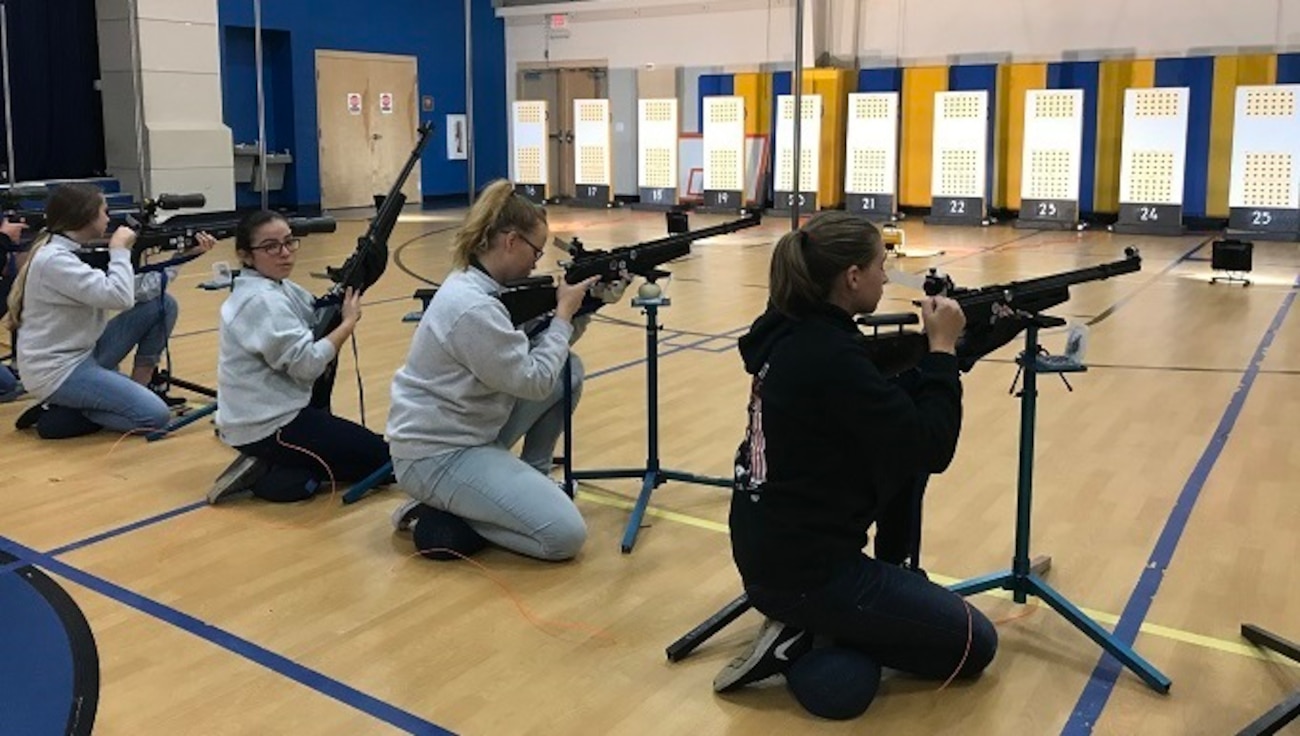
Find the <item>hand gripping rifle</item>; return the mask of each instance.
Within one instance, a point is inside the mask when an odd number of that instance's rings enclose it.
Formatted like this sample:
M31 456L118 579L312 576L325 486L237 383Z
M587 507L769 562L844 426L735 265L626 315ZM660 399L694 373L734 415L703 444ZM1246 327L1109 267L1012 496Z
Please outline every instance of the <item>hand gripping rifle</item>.
M717 225L675 234L655 240L608 250L587 250L576 236L568 244L557 238L553 243L569 253L572 258L561 264L565 270L563 277L568 284L576 284L597 275L602 285L625 286L632 276L640 276L651 283L669 274L658 266L689 254L693 243L698 240L728 234L761 224L761 212L753 211L738 219ZM539 276L506 284L500 296L510 313L514 324L521 325L554 310L557 304L555 284L550 276ZM578 314L594 312L606 303L601 297L588 295Z
M951 297L960 305L966 317L966 328L957 345L957 355L962 371L969 371L980 358L1006 344L1025 328L1024 316L1035 314L1068 301L1070 286L1140 271L1142 258L1135 247L1127 247L1124 259L1095 266L1027 280L976 288L957 287L949 277L932 268L925 278L924 290L927 295ZM874 361L888 376L913 367L928 350L928 338L922 333L902 329L904 325L918 322L914 314L897 315L870 315L859 318L857 323L874 328L874 334L866 336ZM883 327L899 326L897 331L881 332ZM1011 314L1003 316L1000 308L1010 310Z

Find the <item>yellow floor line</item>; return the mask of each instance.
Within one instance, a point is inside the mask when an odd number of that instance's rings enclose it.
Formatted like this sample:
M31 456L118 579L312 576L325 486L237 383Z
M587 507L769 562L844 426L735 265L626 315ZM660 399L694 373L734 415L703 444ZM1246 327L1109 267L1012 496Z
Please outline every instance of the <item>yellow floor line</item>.
M1247 643L1235 642L1197 634L1189 631L1144 622L1140 629L1143 633L1231 654L1280 663L1300 669L1300 662L1277 656ZM729 529L726 524L649 506L646 511L646 515L720 533L728 533ZM582 489L578 493L578 499L628 511L634 506L633 501L600 488L598 493ZM1113 627L1120 618L1114 614L1080 607L1081 611L1097 622ZM930 580L947 587L959 582L959 579L928 572ZM1012 600L1011 592L1003 590L993 590L982 594L1005 600ZM1031 603L1032 606L1046 608L1045 604Z

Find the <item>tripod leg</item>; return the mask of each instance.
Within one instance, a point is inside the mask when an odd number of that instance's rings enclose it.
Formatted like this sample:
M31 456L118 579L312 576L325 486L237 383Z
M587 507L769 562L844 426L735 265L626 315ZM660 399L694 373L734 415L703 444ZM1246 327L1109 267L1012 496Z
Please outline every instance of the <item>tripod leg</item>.
M1081 611L1062 595L1035 576L1030 576L1027 581L1030 588L1028 592L1044 601L1058 613L1122 664L1136 674L1151 687L1162 694L1170 692L1171 680L1160 672L1131 648L1115 638L1111 632L1107 631Z
M623 553L630 553L635 545L651 493L658 484L657 473L652 470L646 472L644 478L641 490L632 510L625 532L621 547Z
M363 479L354 484L342 494L342 503L346 505L358 501L376 487L393 472L393 466L391 460Z
M1270 736L1279 732L1287 725L1300 716L1300 691L1293 694L1239 732L1237 736Z
M1030 566L1030 572L1037 575L1042 575L1049 571L1051 566L1051 557L1046 555L1038 555L1031 559Z
M566 359L563 373L564 389L564 423L563 427L564 437L562 465L564 480L564 490L572 498L576 496L576 485L573 473L573 427L572 414L573 410L572 387L572 357Z
M666 648L667 659L671 662L681 661L702 643L724 628L750 608L747 597L744 593L723 608Z
M217 404L215 402L191 412L173 421L163 429L149 433L146 437L147 441L151 442L164 439L171 433L197 421L203 417L207 416L215 412L217 408Z

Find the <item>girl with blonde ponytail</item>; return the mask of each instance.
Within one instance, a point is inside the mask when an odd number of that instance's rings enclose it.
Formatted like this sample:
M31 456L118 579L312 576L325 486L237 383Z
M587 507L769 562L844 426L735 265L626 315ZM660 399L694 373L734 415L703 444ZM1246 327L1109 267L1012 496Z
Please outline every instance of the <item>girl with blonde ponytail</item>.
M594 279L573 286L562 281L557 288L557 306L549 327L531 339L513 324L499 294L505 284L530 275L550 236L545 209L514 193L511 183L498 179L481 193L454 239L454 269L432 299L418 326L405 365L395 374L387 429L397 482L413 498L394 512L394 524L400 531L411 530L418 550L436 560L472 554L490 543L539 559L562 560L575 556L587 537L584 521L566 492L549 479L554 448L564 423L562 374L566 360L571 360L574 403L581 393L582 364L569 350L574 316ZM522 438L522 456L513 455L510 448Z
M733 556L752 605L768 617L753 644L714 678L715 691L728 691L784 671L795 697L818 716L848 718L867 710L884 666L930 678L975 677L991 662L997 647L997 634L987 618L954 594L907 569L880 544L880 526L897 522L899 508L911 512L918 475L942 472L954 456L961 423L961 387L954 347L965 323L960 307L948 298L931 298L921 307L931 350L902 382L886 379L873 363L853 316L876 310L886 283L882 237L870 222L845 212L824 212L779 240L771 259L769 308L738 343L745 368L752 376L747 432L735 455L736 477L729 518ZM877 523L876 558L863 554L868 528ZM845 688L838 694L817 689L828 682ZM815 637L835 643L812 652Z
M9 294L7 321L17 330L16 357L25 388L38 402L17 420L21 430L35 425L43 438L61 438L90 433L102 427L121 432L140 429L160 429L169 421L169 410L164 400L143 385L158 363L172 320L162 318L158 303L136 304L135 281L130 256L136 233L125 227L117 228L109 243L109 262L105 272L85 264L75 252L85 245L104 237L108 223L107 206L100 189L86 184L65 184L53 190L46 203L46 226L37 238ZM138 382L115 371L119 362L135 349L135 375L144 379ZM126 310L110 320L108 310Z

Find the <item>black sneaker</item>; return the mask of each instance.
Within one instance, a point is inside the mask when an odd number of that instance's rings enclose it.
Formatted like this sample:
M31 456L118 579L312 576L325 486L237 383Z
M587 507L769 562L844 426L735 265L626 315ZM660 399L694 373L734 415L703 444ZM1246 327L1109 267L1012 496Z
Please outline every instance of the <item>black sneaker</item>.
M206 496L209 504L215 505L220 501L241 493L250 491L255 483L266 474L270 468L270 464L259 458L241 453L237 459L221 473Z
M47 405L41 403L37 403L25 410L16 420L15 424L16 430L25 430L36 426L40 419L48 409Z
M811 649L814 639L809 633L772 619L766 619L756 638L747 652L731 661L713 680L714 691L721 693L783 673L797 659Z

